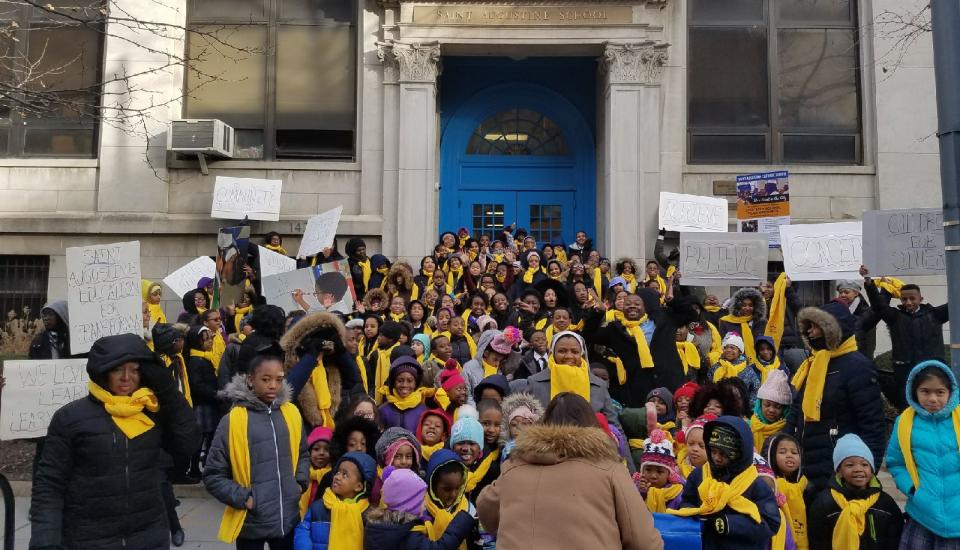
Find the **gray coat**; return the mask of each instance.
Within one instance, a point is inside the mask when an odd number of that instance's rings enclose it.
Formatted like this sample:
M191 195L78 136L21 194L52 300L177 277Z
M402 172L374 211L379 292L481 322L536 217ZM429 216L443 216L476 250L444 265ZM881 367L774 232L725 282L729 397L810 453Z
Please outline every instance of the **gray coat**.
M473 398L473 390L484 378L482 362L483 355L487 348L496 336L502 333L498 330L488 330L481 334L478 340L476 353L474 358L464 364L462 374L466 382L468 399L468 403L475 405Z
M203 480L209 493L223 503L242 510L248 497L252 495L254 507L247 515L239 537L246 539L279 538L291 532L299 522L298 500L309 482L309 456L302 424L297 472L293 472L287 426L279 407L290 399L290 389L285 383L275 402L268 406L257 398L247 386L244 375L238 375L219 393L220 397L248 410L248 440L250 444L250 455L252 488L242 487L233 480L229 452L229 415L223 418L218 427L206 459Z
M542 405L546 409L550 402L551 384L551 378L550 369L548 368L525 379L515 380L510 383L511 394L523 391L531 393ZM611 398L605 382L590 372L590 403L595 412L603 413L611 425L620 426L618 417L613 407Z

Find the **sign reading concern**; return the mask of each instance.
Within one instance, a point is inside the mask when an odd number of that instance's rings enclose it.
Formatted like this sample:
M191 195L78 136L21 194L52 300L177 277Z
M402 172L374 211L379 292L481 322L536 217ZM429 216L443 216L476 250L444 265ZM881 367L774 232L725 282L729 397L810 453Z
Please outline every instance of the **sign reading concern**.
M633 10L631 6L529 6L515 5L483 6L442 5L438 6L414 6L413 23L423 25L503 26L576 26L621 25L633 23Z

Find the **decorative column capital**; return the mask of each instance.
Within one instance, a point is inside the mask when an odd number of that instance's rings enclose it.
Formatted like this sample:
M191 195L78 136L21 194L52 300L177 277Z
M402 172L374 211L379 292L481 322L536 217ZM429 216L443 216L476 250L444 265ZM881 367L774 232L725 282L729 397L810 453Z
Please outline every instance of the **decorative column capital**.
M393 42L393 52L399 64L400 82L412 82L435 83L440 71L440 46L438 42L424 43L409 43Z
M383 66L383 84L397 84L399 73L399 66L397 58L394 53L394 43L390 41L376 43L377 51L377 55Z
M659 84L663 69L668 59L669 43L659 43L652 41L646 41L635 43L622 43L608 42L604 43L604 52L601 61L601 69L607 75L607 84L614 84L618 83L654 85Z

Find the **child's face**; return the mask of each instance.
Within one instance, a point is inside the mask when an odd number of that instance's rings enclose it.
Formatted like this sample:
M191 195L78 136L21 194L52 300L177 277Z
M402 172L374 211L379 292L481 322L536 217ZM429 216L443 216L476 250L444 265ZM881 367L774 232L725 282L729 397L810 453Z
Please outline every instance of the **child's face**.
M717 448L710 448L709 450L712 463L719 467L727 467L730 463L730 459L724 452Z
M718 416L723 416L723 407L719 400L715 399L710 399L705 406L703 413L706 414L712 414Z
M377 337L379 330L379 326L377 322L374 318L368 318L364 323L363 333L367 340L371 340Z
M868 461L861 457L847 457L840 465L838 472L845 484L856 489L863 489L868 486L873 476L873 472Z
M446 435L443 421L435 415L431 415L424 418L421 429L422 443L426 445L435 445L446 439Z
M488 446L495 446L498 442L501 430L502 412L496 409L486 409L480 416L480 422L483 428L484 436L484 443Z
M422 321L425 317L425 312L422 305L417 303L410 305L409 315L410 319L416 321Z
M465 384L460 384L452 388L448 393L448 397L450 397L451 403L456 405L458 407L463 405L467 403L467 390Z
M384 305L382 301L378 299L373 299L370 303L369 309L373 312L378 312L382 310Z
M364 486L359 469L355 463L345 460L340 463L337 470L331 482L331 489L333 493L342 499L349 499L354 498L363 491Z
M390 305L390 310L392 314L399 315L405 313L405 305L403 297L396 297L391 300Z
M347 452L357 451L358 452L367 452L367 448L365 435L359 431L353 431L348 435L346 449Z
M423 343L418 340L413 340L410 344L410 346L413 350L418 356L423 355L425 350Z
M682 325L677 328L675 338L677 342L686 342L689 334L689 330L686 325Z
M784 410L784 406L771 400L761 399L761 409L765 418L771 422L779 421L783 415Z
M564 331L568 329L571 323L571 318L569 313L565 310L555 310L553 317L553 325L557 331Z
M329 443L325 441L317 441L310 447L310 461L312 468L319 469L329 466L330 460Z
M462 336L464 332L464 325L462 317L455 317L450 320L449 325L449 329L451 334L455 336Z
M676 399L676 406L677 410L681 412L688 413L689 411L689 407L691 400L689 397L683 396Z
M262 362L257 367L247 378L248 385L252 386L255 395L263 402L269 404L275 401L279 391L283 384L284 375L282 362L273 358Z
M752 316L754 311L754 305L753 300L749 298L746 298L741 301L740 314L743 316Z
M591 369L591 372L596 376L607 383L609 385L610 380L609 373L606 368L596 367Z
M773 361L774 355L774 350L769 345L765 344L761 344L757 349L757 353L760 359L764 361L769 362Z
M641 475L650 487L661 488L665 487L668 483L669 479L669 471L667 468L648 464L642 467Z
M687 450L687 457L690 464L695 467L701 466L707 462L706 450L703 438L703 429L696 429L690 431L686 438Z
M435 477L435 485L433 489L433 493L441 502L443 508L449 508L456 504L462 486L464 482L464 473L461 471L452 471L443 473Z
M731 361L735 361L739 358L741 354L740 349L733 345L725 345L723 349L722 355L724 360Z
M514 440L526 427L534 424L533 420L522 416L517 416L509 422L509 437Z
M415 458L415 453L413 448L409 444L405 445L402 445L396 452L391 463L392 466L399 469L413 469Z
M481 450L479 444L475 442L462 441L454 445L452 449L460 458L463 463L469 466L475 463L481 457Z
M776 460L778 469L785 474L791 475L799 470L800 464L800 452L798 446L794 441L787 440L783 440L777 445Z
M474 297L471 303L471 308L473 315L478 317L484 314L486 309L486 306L482 298Z
M417 385L415 377L411 374L407 372L403 372L398 374L395 378L394 383L394 389L398 397L405 398L411 394L416 389Z
M440 359L445 361L451 357L452 349L449 339L445 337L438 337L433 342L432 352Z
M547 344L546 337L545 333L539 331L532 334L530 343L535 352L542 355L546 353L547 349Z
M496 401L499 403L502 402L502 397L500 393L495 389L487 387L483 389L480 396L480 400L488 399Z
M935 413L943 409L946 405L950 395L950 389L942 383L940 379L936 377L929 377L919 384L916 388L917 401L925 410L931 413Z
M667 412L667 406L665 402L660 398L656 396L651 397L650 401L654 403L656 407L656 411L658 416L664 416Z

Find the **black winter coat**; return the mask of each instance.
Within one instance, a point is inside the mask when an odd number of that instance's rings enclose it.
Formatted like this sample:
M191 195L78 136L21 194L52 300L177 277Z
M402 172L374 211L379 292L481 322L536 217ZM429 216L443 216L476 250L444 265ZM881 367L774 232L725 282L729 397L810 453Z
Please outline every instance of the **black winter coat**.
M214 406L218 405L217 393L218 389L218 383L217 376L212 362L207 359L202 357L190 356L186 364L192 400L195 406L200 404Z
M901 307L893 307L885 304L879 297L879 292L875 283L865 285L873 310L887 325L891 338L893 362L912 366L924 360L933 359L944 361L944 343L942 325L949 321L948 304L935 307L925 303L921 304L918 310L911 314Z
M156 390L159 406L158 413L146 412L156 425L131 440L117 427L101 402L89 395L64 406L53 415L34 479L30 512L31 526L30 548L52 547L82 550L119 549L168 549L170 537L160 486L165 474L159 466L166 453L189 456L200 447L200 434L191 409L170 379L163 390ZM98 340L91 352L87 369L94 380L117 365L130 361L144 363L155 359L138 336L128 334ZM109 346L97 347L104 340L111 341Z
M817 422L805 422L801 404L806 387L802 389L791 408L784 431L800 441L804 465L804 473L818 490L826 488L830 478L834 473L832 454L837 439L848 433L857 434L871 450L876 464L882 463L885 449L886 429L876 368L872 361L858 351L830 359L821 403L821 419ZM853 335L854 320L846 305L838 302L831 302L819 308L804 308L798 317L801 334L805 334L807 325L814 322L824 330L827 349L836 349L840 343ZM813 342L814 349L824 344Z
M415 526L422 525L423 522L411 514L379 508L371 508L364 516L364 548L368 550L454 550L473 533L475 521L467 512L459 512L448 525L439 541L431 541L426 534L412 531Z
M876 327L880 319L878 315L861 295L860 301L853 312L856 322L855 335L859 351L871 360L874 358L876 347Z
M904 523L904 516L894 499L886 493L875 479L871 486L863 490L857 490L839 483L836 475L830 479L829 488L820 492L808 508L807 515L809 530L809 548L831 548L833 532L841 511L840 506L834 501L830 489L837 490L848 500L861 500L880 492L879 500L867 511L864 532L860 539L859 550L896 550L899 546Z
M29 359L34 360L48 360L53 358L50 331L44 330L35 337L31 343L28 355ZM69 333L65 330L57 332L57 345L59 358L64 359L71 357L69 339Z

